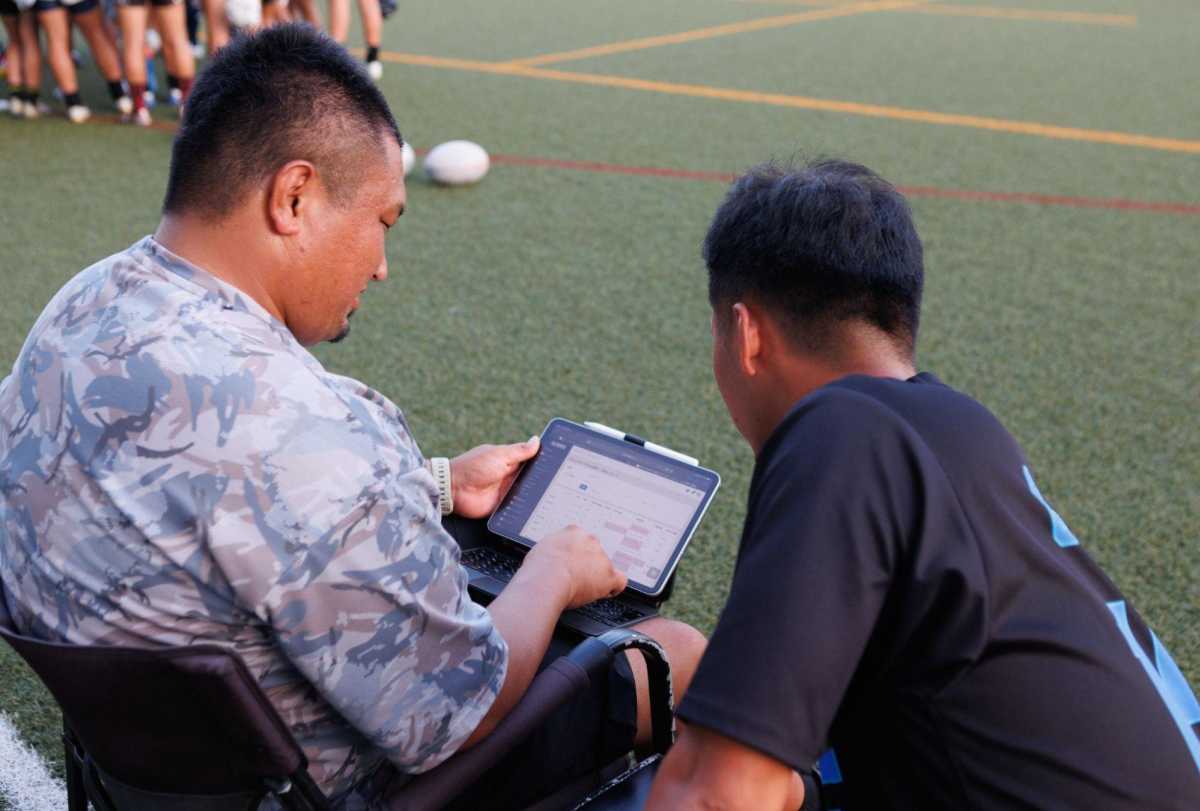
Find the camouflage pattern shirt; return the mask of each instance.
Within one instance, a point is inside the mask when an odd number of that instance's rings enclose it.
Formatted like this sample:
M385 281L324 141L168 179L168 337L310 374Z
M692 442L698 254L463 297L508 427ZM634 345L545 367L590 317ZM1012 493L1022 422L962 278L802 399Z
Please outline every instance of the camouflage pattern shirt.
M51 301L28 336L10 376L0 382L0 577L18 630L40 638L69 642L154 646L212 642L238 651L305 750L314 779L344 807L359 807L354 788L387 760L403 773L426 771L454 753L485 715L503 683L509 652L486 611L469 600L457 545L440 524L436 487L398 407L356 380L330 373L255 301L148 238L76 275Z

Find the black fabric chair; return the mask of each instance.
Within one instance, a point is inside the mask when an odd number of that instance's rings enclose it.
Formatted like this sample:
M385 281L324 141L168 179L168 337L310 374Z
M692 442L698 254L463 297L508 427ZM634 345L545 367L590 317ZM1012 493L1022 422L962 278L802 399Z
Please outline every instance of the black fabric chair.
M211 644L156 649L69 645L31 639L14 632L0 584L0 633L48 687L63 711L69 811L86 811L89 799L97 811L208 811L255 808L270 793L289 811L323 811L329 803L309 776L304 754L239 657L230 650ZM587 687L591 678L610 666L616 653L631 647L643 651L651 681L654 752L666 752L674 734L669 668L660 646L642 635L627 631L616 631L585 641L538 674L524 698L487 739L401 787L388 798L387 807L396 811L420 811L442 808L500 760L568 698ZM598 772L537 804L538 808L575 808L607 775Z

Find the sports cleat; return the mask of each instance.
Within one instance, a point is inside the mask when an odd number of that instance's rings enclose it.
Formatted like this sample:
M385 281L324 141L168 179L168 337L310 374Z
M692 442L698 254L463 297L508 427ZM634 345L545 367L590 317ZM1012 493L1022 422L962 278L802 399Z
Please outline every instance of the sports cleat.
M42 104L36 102L26 101L23 107L22 113L25 119L30 120L36 119L40 117Z
M149 109L145 108L137 109L133 116L132 122L138 126L145 127L151 126L153 122Z
M382 63L377 60L367 62L366 66L367 72L371 79L377 82L381 79L383 71Z
M129 95L122 95L115 100L114 104L119 113L124 117L127 117L131 115L133 111L133 102Z
M24 107L26 102L22 99L14 96L9 99L9 104L8 111L11 116L19 118L24 116Z
M73 105L67 108L67 117L73 123L80 124L86 122L90 117L91 113L89 108L83 105Z
M177 107L181 106L183 99L182 89L178 88L171 88L169 92L169 103L173 106Z

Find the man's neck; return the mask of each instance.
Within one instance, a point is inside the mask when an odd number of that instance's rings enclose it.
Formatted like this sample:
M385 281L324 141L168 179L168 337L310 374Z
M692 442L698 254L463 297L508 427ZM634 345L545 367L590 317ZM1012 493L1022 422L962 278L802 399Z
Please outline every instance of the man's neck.
M845 344L845 349L835 359L804 353L790 353L780 358L763 389L764 393L760 409L759 431L751 443L756 456L781 422L798 402L821 387L848 376L859 375L900 380L907 380L917 373L912 359L902 354L885 337L868 334Z
M271 266L271 257L263 255L258 243L244 234L238 217L234 216L217 222L209 222L193 216L165 214L154 234L154 239L169 251L240 290L258 303L279 321L284 322L283 314L271 295L262 271Z

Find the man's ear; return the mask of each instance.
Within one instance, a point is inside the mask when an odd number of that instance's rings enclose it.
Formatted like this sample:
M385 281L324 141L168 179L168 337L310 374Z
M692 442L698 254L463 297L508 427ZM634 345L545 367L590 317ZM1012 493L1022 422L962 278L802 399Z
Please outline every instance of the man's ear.
M763 326L760 312L743 302L738 302L733 305L731 330L732 345L739 365L746 376L751 377L758 375L762 368L764 343Z
M274 231L281 236L293 236L301 231L301 216L306 213L306 208L314 203L319 184L315 167L309 161L295 160L286 164L278 170L272 178L268 193L268 215Z

